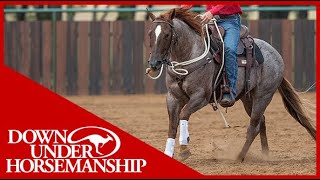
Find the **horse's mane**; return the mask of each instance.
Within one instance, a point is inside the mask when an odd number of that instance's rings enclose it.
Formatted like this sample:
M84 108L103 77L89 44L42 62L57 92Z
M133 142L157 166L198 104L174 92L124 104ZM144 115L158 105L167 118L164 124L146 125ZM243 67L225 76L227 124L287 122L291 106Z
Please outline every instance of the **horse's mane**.
M159 19L162 19L167 21L170 20L170 14L174 9L175 11L175 15L174 17L179 19L183 21L191 27L195 32L201 36L203 36L203 32L202 25L198 18L195 16L199 15L188 10L192 9L190 8L175 8L173 9L161 14L159 17Z

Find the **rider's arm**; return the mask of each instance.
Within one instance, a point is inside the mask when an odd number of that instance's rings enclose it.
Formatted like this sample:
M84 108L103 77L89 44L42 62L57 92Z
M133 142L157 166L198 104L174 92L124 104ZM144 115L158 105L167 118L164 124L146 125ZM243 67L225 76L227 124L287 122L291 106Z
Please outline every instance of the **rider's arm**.
M241 14L242 12L241 7L238 5L218 5L210 6L212 5L207 5L207 6L206 10L211 12L212 15L230 15L234 14L239 13Z
M218 5L210 6L212 5L207 5L207 11L210 11L212 15L219 15L222 13L220 11L226 6L224 5Z

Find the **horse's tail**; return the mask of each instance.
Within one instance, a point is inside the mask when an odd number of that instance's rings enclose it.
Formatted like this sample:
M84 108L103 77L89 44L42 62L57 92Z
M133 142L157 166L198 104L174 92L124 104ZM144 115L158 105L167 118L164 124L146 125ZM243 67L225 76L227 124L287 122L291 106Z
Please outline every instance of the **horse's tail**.
M281 95L284 104L286 109L292 117L304 127L312 137L316 140L316 131L315 127L311 124L311 119L306 113L303 109L302 101L297 93L294 89L290 82L284 78L283 79L278 89Z

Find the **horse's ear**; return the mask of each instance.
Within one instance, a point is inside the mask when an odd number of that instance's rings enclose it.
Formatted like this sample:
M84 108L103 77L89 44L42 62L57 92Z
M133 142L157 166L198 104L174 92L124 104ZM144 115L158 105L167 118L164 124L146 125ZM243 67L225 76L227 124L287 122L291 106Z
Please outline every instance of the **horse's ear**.
M170 12L169 16L171 20L174 18L176 13L175 8L173 8Z
M149 12L147 8L146 7L147 11L147 15L152 19L150 20L154 21L156 17L155 16L153 13Z

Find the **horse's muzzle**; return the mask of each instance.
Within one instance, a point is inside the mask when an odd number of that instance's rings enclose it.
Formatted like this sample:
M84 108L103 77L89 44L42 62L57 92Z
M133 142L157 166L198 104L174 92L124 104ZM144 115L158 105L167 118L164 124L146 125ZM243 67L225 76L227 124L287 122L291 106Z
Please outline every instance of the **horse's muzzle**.
M151 60L148 61L150 68L154 71L156 71L160 69L162 64L162 61L149 61Z

